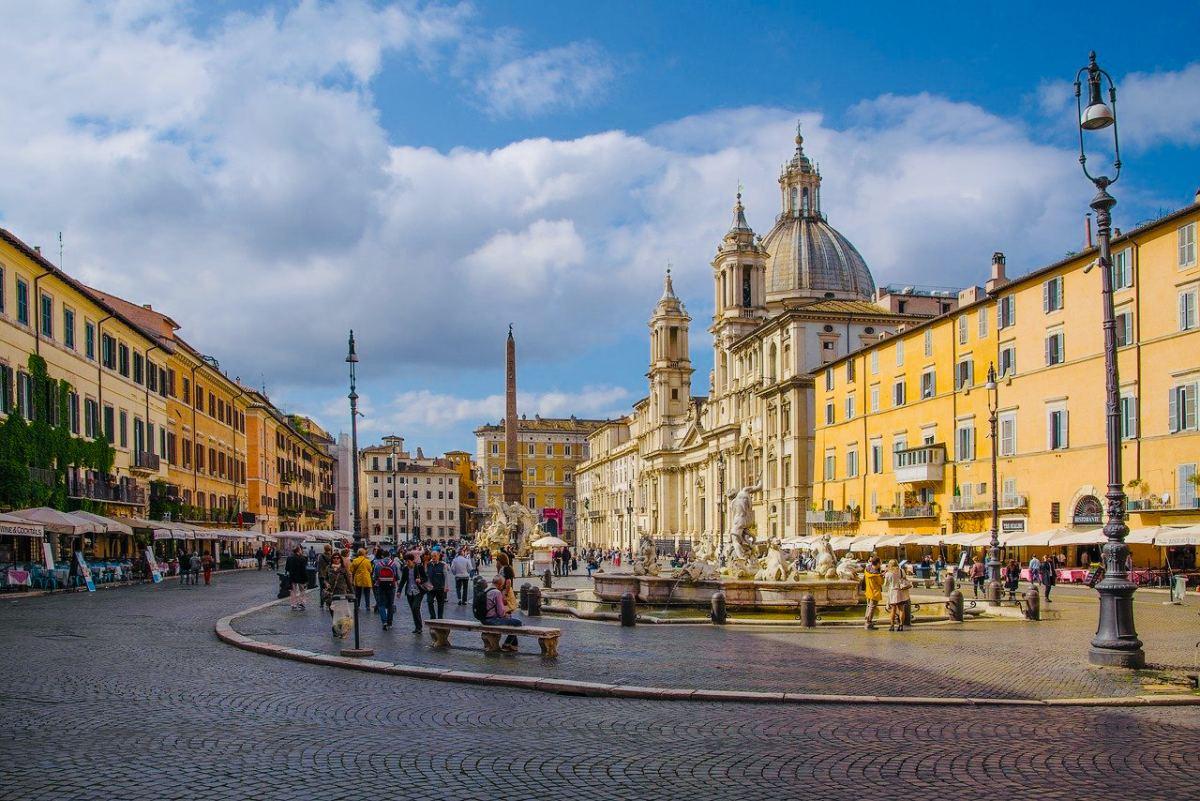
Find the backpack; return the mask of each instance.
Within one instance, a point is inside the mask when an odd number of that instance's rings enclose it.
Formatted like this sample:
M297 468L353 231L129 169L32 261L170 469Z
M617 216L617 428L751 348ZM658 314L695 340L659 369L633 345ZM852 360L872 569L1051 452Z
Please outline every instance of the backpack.
M385 560L377 564L377 582L386 583L394 582L396 579L395 569L391 560Z
M480 583L475 587L473 596L472 609L473 616L482 623L487 616L487 588L486 584Z

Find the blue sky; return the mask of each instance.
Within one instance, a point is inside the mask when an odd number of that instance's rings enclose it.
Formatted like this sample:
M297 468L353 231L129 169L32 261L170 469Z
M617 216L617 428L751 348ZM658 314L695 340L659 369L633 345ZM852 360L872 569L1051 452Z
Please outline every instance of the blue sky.
M1012 271L1026 271L1079 247L1089 187L1077 170L1070 81L1093 47L1118 81L1126 173L1117 187L1117 224L1126 227L1188 202L1200 182L1200 61L1194 45L1200 6L1091 4L1086 20L1077 6L1038 4L885 4L492 2L472 5L365 2L50 2L33 5L0 0L0 47L25 68L0 75L0 115L20 122L0 128L0 223L32 243L66 239L65 268L102 288L171 313L188 339L288 409L312 413L333 431L346 427L345 330L354 325L360 340L364 441L394 431L429 450L473 447L472 428L501 415L503 336L510 321L518 333L522 411L608 417L644 394L645 323L669 261L692 315L696 395L708 389L711 252L729 224L733 192L743 182L750 225L765 234L779 208L774 180L798 118L825 177L824 211L866 256L878 282L964 284L982 281L992 250L1005 250Z

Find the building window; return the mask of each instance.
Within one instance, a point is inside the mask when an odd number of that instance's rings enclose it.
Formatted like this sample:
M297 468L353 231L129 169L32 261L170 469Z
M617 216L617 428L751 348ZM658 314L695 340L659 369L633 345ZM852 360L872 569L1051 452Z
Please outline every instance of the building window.
M825 412L825 425L833 425L835 418L834 403L830 401L826 403Z
M41 327L41 335L48 339L53 339L53 299L47 294L43 293L40 295Z
M931 328L927 328L924 333L924 357L932 357L933 353L933 333Z
M1178 228L1178 259L1180 268L1196 265L1196 223L1193 222Z
M138 384L144 384L144 359L141 353L133 353L133 380Z
M824 375L825 387L826 391L831 391L834 387L834 380L832 368L826 368Z
M956 430L956 461L973 461L975 457L975 430L973 425L969 424L965 424L959 426Z
M879 409L879 389L878 385L875 385L870 388L869 403L871 412L877 412Z
M856 370L855 365L856 363L854 359L849 359L846 364L846 378L848 382L853 382L856 376L855 375Z
M103 366L111 370L116 370L116 339L106 333L101 336L101 358Z
M74 310L64 307L63 310L63 341L65 346L73 350L76 348L75 329L75 314Z
M879 370L878 350L872 350L870 357L870 371L872 375L878 374Z
M16 278L16 285L17 322L28 327L29 324L29 287L27 282L20 278Z
M1193 481L1197 468L1197 463L1180 464L1177 469L1177 506L1190 508L1197 507L1197 486Z
M104 435L110 445L115 444L115 425L114 408L110 405L105 404L103 411L103 417Z
M1172 434L1181 431L1197 430L1197 389L1200 384L1192 383L1174 387L1169 390L1168 404L1169 430Z
M897 407L905 405L906 401L906 386L903 379L900 379L895 382L893 389L893 405Z
M1043 309L1046 314L1063 309L1063 278L1060 276L1051 279L1043 284Z
M119 437L119 444L121 448L128 448L128 413L122 409L119 413L119 425L118 429Z
M94 323L90 321L85 321L85 354L87 359L95 361L96 356L96 327Z
M1128 311L1124 311L1115 315L1115 338L1117 347L1123 347L1132 344L1133 340L1133 313Z
M835 479L836 459L835 454L826 452L824 466L824 480L831 481Z
M1045 357L1047 366L1053 366L1063 363L1065 359L1065 354L1064 333L1060 330L1047 336L1045 343Z
M931 369L922 373L921 380L921 398L926 399L933 398L936 393L935 371Z
M1193 288L1179 293L1178 316L1180 331L1187 331L1196 328L1197 324L1197 288Z
M119 344L117 349L118 363L117 369L120 374L125 377L129 377L130 373L130 352L128 347L124 344Z
M846 459L847 459L846 465L847 477L850 478L854 478L858 476L858 453L856 449L852 448L847 451Z
M1047 447L1051 450L1059 450L1068 448L1068 412L1064 408L1048 411L1047 440Z
M998 329L1003 329L1015 325L1015 296L1009 295L999 299L997 306Z
M1008 376L1015 376L1016 371L1015 356L1015 345L1010 344L1001 347L999 351L999 361L1000 365L999 376L1002 378Z
M904 349L904 340L896 340L895 347L895 362L897 366L902 366L904 363L905 354Z
M1015 413L1006 413L998 417L998 435L999 445L998 456L1009 457L1016 455L1017 429L1017 418Z
M964 345L967 344L969 337L969 321L968 316L965 314L958 318L958 340L960 345Z
M564 447L564 457L572 457L572 444L566 444L562 447Z
M855 395L848 395L845 400L845 405L846 419L852 419L855 415Z
M1137 409L1136 398L1131 395L1122 395L1119 400L1120 405L1119 410L1120 430L1122 439L1132 439L1137 437Z
M986 309L980 309L978 313L978 321L977 325L978 329L978 335L981 339L986 337L988 333L988 315Z
M957 364L956 369L956 389L960 390L973 386L973 361L970 359L964 359Z
M1110 271L1112 287L1115 291L1132 287L1132 270L1131 261L1132 251L1129 247L1113 254Z
M877 440L870 443L871 459L871 472L875 474L879 474L883 472L883 449L881 441Z

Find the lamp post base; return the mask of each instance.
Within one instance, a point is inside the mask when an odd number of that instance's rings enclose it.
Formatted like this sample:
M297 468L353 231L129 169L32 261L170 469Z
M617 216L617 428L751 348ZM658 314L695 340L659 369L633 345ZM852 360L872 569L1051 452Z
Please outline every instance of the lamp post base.
M1142 669L1145 665L1145 655L1143 649L1139 647L1133 650L1121 650L1106 648L1099 648L1093 645L1089 648L1088 657L1089 663L1093 665L1129 669Z

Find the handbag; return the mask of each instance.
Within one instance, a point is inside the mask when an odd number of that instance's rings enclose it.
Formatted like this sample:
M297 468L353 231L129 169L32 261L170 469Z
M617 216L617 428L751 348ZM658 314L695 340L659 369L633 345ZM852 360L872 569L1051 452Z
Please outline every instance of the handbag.
M506 587L505 594L505 602L506 610L510 612L516 609L517 605L517 599L511 585Z

